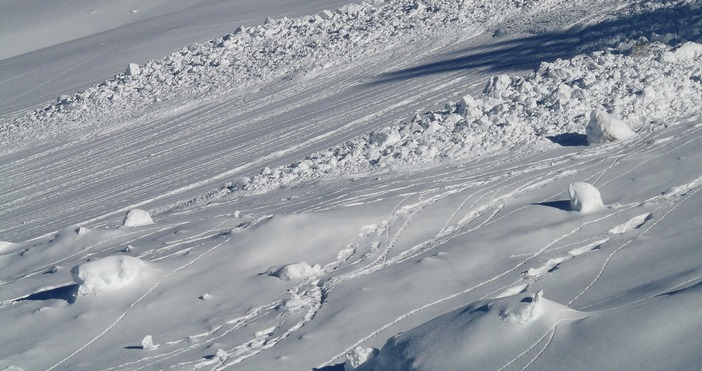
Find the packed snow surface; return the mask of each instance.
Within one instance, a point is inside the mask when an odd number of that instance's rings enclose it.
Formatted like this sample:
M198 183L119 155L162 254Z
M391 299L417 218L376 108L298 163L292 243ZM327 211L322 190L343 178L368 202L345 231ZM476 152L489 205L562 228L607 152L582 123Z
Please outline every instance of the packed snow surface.
M702 9L700 1L431 0L256 2L200 1L196 4L148 2L89 3L97 11L126 11L103 25L79 23L46 49L38 42L19 46L35 51L2 60L0 134L0 369L53 370L194 369L292 370L601 369L698 369L700 364L702 252L702 197ZM22 19L21 5L49 25L69 24L85 15L66 11L65 17L37 2L9 2L2 7ZM88 11L87 2L75 0L62 9ZM257 16L261 20L229 23L233 14Z

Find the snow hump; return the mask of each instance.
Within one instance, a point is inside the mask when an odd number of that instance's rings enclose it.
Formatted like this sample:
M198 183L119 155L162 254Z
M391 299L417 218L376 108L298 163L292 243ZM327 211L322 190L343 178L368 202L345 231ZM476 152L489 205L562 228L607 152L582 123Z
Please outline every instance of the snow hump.
M72 278L78 285L77 296L95 295L107 291L128 286L134 282L139 278L145 276L151 269L148 263L136 258L124 255L117 255L108 257L75 266L71 270Z
M415 328L397 335L388 340L375 358L358 369L389 370L461 370L468 369L477 370L498 369L512 357L516 356L522 352L525 344L533 342L535 334L547 333L553 326L561 321L578 319L588 315L542 297L542 293L535 294L522 294L496 299L482 300L435 318Z
M586 128L587 139L589 144L595 144L615 141L628 139L634 137L635 133L622 121L615 117L601 110L593 110L590 117L590 120Z
M123 220L122 225L132 227L142 226L154 224L153 220L148 212L140 209L132 209L128 211Z
M600 193L592 184L582 182L571 183L568 189L571 210L578 211L582 213L589 213L602 208L603 204Z

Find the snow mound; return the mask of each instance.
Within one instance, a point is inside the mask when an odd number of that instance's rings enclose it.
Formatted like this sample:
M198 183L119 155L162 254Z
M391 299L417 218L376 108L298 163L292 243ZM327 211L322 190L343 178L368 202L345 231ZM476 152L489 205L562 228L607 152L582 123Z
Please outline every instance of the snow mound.
M456 370L469 368L478 370L489 369L498 369L509 363L524 351L524 345L532 343L541 336L550 332L555 325L565 320L574 320L585 317L585 314L544 298L539 293L534 295L518 295L496 299L478 301L466 307L447 313L404 333L400 334L389 339L371 363L372 369L385 370Z
M153 220L148 212L140 209L130 209L126 214L123 220L122 225L124 226L135 227L149 225L154 224Z
M604 206L601 197L599 190L589 183L581 182L571 183L568 189L571 210L578 211L582 213L588 213L599 210Z
M322 270L318 264L311 266L305 262L301 262L283 266L274 266L267 270L266 274L270 276L277 277L282 280L289 281L300 281L320 275Z
M78 285L77 296L95 295L104 291L108 291L128 286L141 278L145 277L152 269L149 264L139 259L133 257L121 255L107 257L76 266L71 269L72 278Z
M589 144L595 144L629 139L635 136L635 134L624 122L609 114L601 110L597 109L592 111L589 122L586 128L587 139Z

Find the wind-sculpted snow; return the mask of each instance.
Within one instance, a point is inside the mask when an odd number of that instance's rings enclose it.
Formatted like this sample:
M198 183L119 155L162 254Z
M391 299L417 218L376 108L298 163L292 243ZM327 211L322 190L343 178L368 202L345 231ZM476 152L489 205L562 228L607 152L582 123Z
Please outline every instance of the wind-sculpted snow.
M656 42L650 44L645 54L631 55L613 50L542 64L538 70L524 77L501 75L490 79L482 94L475 97L466 96L458 103L447 103L443 109L426 112L400 124L388 126L309 156L290 165L263 169L259 175L238 179L192 202L205 200L235 192L257 193L306 180L372 171L383 171L451 160L474 160L482 156L510 151L541 151L559 145L572 145L572 138L585 137L585 130L594 111L605 110L622 119L625 124L637 131L652 132L669 125L677 119L702 111L702 56L686 53L687 58L676 58L673 62L669 57L691 48L692 42L676 48Z

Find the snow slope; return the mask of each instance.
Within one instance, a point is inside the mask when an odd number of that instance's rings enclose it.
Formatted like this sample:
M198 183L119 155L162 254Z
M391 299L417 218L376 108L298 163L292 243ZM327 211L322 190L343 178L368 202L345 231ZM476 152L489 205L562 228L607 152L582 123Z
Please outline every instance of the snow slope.
M0 315L0 369L302 369L456 369L695 369L699 364L701 252L699 248L702 171L702 65L699 2L455 2L378 1L298 18L273 19L141 64L139 73L123 74L2 122L0 241ZM636 132L613 142L588 144L586 126L599 111ZM588 182L598 190L603 204L581 213L571 206L570 184Z

